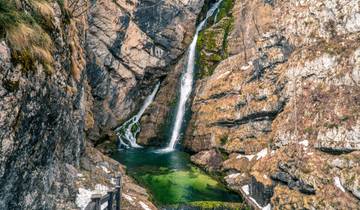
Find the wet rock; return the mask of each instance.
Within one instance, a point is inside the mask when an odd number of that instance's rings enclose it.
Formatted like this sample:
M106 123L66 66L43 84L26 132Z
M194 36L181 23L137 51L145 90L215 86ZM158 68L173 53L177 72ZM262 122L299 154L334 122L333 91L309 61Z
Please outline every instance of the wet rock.
M257 181L253 176L249 185L249 195L256 200L256 202L262 206L265 206L269 204L270 202L270 200L273 195L273 186L267 186Z
M177 61L186 48L195 26L195 21L203 4L203 0L189 1L139 1L137 5L130 2L117 2L102 0L92 5L89 12L89 32L86 39L87 68L86 72L91 89L91 97L88 99L94 102L91 111L94 121L93 127L89 131L89 137L95 141L106 136L104 135L127 119L136 111L155 84L161 80L172 70L171 65Z

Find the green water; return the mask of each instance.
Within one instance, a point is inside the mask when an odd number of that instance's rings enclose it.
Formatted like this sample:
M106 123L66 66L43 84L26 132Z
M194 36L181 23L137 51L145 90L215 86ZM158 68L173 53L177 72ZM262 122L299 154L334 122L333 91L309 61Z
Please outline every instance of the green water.
M137 180L139 184L148 189L152 196L155 203L160 206L164 206L176 204L186 204L197 201L210 201L233 202L242 202L241 198L237 195L227 190L223 185L212 178L190 163L190 159L187 153L176 151L169 153L157 153L149 149L131 149L127 150L123 150L113 155L113 158L126 165L128 174Z

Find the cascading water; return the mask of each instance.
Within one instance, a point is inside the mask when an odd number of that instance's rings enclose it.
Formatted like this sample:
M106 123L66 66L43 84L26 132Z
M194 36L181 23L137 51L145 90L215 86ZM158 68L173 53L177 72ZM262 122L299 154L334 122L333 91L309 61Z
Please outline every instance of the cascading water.
M158 83L150 95L146 98L144 103L143 105L137 114L127 121L121 126L114 131L116 132L121 146L128 148L130 147L137 148L141 148L141 146L136 143L136 137L140 131L141 130L139 121L147 108L153 101L157 92L158 92L160 85L160 83Z
M173 151L179 138L184 117L186 110L186 104L192 91L193 86L194 74L195 63L196 51L196 46L199 34L205 25L208 19L213 16L214 12L218 9L222 1L223 0L219 0L218 2L213 5L207 13L206 17L197 27L195 35L191 44L189 48L188 55L188 59L186 69L182 76L181 81L180 96L178 104L175 122L172 133L169 145L164 149L160 151L166 152Z

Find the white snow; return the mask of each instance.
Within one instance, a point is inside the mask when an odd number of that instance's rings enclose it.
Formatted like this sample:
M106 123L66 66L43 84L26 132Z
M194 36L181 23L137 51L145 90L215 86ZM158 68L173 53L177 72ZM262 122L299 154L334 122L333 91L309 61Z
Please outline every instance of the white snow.
M149 206L144 203L145 202L140 201L139 202L140 206L145 210L152 210L148 207Z
M101 209L103 210L107 208L108 204L106 201L105 203L101 205Z
M308 148L307 148L309 145L309 141L308 140L304 140L297 143L304 146L303 149L304 150L306 151Z
M79 173L78 172L77 177L81 177L79 178L83 177L83 174Z
M262 210L271 210L271 204L270 203L267 205L263 207L257 203L255 199L250 196L249 195L250 200L251 200Z
M267 148L264 149L257 153L256 157L257 156L256 160L257 159L258 160L264 157L268 154Z
M299 144L304 146L307 147L308 147L309 143L309 141L308 140L304 140L304 141L299 142Z
M241 155L241 154L236 157L236 159L247 158L250 162L255 156L257 161L258 160L266 156L268 153L267 149L266 148L262 150L261 151L254 155Z
M94 194L99 194L104 195L107 193L108 189L108 187L100 184L97 184L94 190L91 190L83 188L79 188L79 193L77 194L76 201L75 201L77 206L81 209L85 209L85 207L89 204L91 200L91 196Z
M237 159L246 158L250 161L256 156L254 155L239 155L235 158Z
M269 202L269 204L262 208L262 210L271 210L271 204Z
M339 188L342 192L345 192L345 190L341 183L340 178L338 177L334 177L334 182L335 186Z
M242 190L246 193L244 194L249 195L249 185L244 185L242 188Z
M90 190L85 189L83 188L79 188L79 193L76 198L76 205L81 209L85 209L85 208L91 200L92 191Z

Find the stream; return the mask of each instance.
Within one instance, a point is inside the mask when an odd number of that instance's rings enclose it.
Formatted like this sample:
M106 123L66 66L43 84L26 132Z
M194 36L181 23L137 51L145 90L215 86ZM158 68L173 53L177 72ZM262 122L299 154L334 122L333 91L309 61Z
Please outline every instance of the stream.
M224 185L205 173L190 162L190 155L177 149L177 145L184 131L184 118L186 114L189 98L193 90L194 82L194 74L196 54L196 46L199 33L204 27L208 19L212 17L221 4L222 0L217 1L219 2L214 3L207 13L206 17L198 26L192 42L189 47L188 52L188 60L181 78L181 82L175 117L171 134L167 147L161 149L155 148L143 148L136 143L136 137L142 128L139 121L144 112L154 99L159 88L160 84L157 84L150 95L146 98L144 103L139 112L132 118L116 129L120 144L119 152L114 154L113 158L127 166L127 173L134 178L141 185L148 189L155 203L160 207L185 204L190 205L194 202L202 202L206 201L239 203L243 201L238 194L228 191Z

